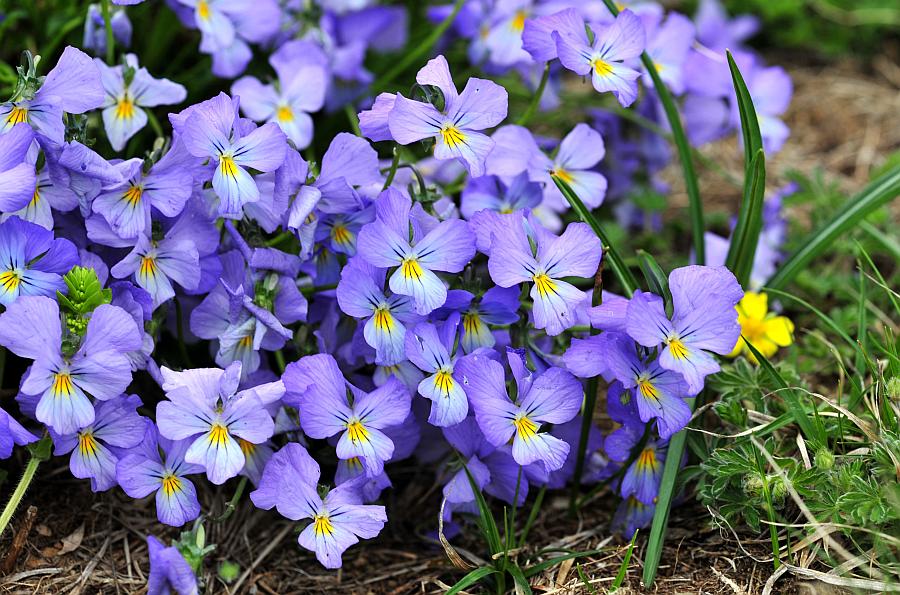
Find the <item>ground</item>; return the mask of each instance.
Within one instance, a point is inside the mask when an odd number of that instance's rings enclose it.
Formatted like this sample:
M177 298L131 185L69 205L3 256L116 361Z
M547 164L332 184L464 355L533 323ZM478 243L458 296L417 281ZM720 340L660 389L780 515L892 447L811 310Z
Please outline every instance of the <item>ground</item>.
M436 529L439 493L429 476L411 466L398 470L396 483L405 485L402 490L388 491L388 509L412 511L402 523L391 521L377 541L352 548L344 558L344 568L338 573L323 570L309 553L296 546L293 526L276 515L242 506L227 522L207 522L208 541L218 546L208 560L209 592L288 593L330 592L353 593L440 593L463 576L428 534ZM62 458L39 468L39 478L28 493L11 527L0 541L0 593L138 593L145 589L148 568L146 534L177 538L178 531L166 531L156 522L152 501L133 502L118 491L93 496L86 482L72 478ZM805 65L789 68L795 84L795 97L786 119L793 133L785 149L769 164L773 189L786 180L791 169L809 173L819 167L848 194L863 187L878 157L900 148L900 69L894 60L881 56L864 69L851 60L835 63L805 60ZM622 593L763 593L774 569L767 555L768 541L715 526L707 510L690 503L674 510L659 578L650 590L641 590L640 576L646 539L638 539ZM599 555L556 566L531 582L535 593L604 593L617 573L628 544L609 534L610 506L604 497L587 506L576 519L568 515L565 494L549 496L520 557L532 561L547 559L536 552L562 548L604 551ZM701 168L701 186L707 203L735 210L740 193L718 173ZM820 582L800 582L788 572L769 585L772 593L834 593L834 588ZM731 141L702 149L735 175L742 175L741 154ZM484 551L473 527L453 543L463 557ZM228 586L214 577L213 569L224 559L240 565L239 578ZM687 203L673 168L673 206ZM206 502L219 506L232 495L229 491L205 494ZM797 55L771 56L772 63L798 64ZM16 462L6 462L12 478L21 472ZM14 533L23 546L10 548Z

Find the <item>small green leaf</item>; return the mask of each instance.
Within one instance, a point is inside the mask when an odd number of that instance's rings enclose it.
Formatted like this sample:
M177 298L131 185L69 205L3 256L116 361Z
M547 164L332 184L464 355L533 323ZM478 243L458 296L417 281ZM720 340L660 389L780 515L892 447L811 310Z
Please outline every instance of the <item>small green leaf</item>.
M643 250L638 250L637 253L639 265L651 291L664 298L667 315L671 317L673 305L671 293L668 286L668 281L667 277L652 255Z
M496 554L504 551L497 525L492 513L468 468L464 465L463 467L471 486L479 512L479 516L478 523L488 544L491 554Z
M470 572L447 591L445 595L454 595L459 592L468 587L475 584L486 577L497 572L496 569L489 567L483 567L475 569Z
M521 590L526 595L532 595L532 590L527 579L520 568L515 565L511 565L507 570Z
M637 529L632 537L629 547L624 557L614 581L611 586L609 592L611 593L619 589L622 585L626 576L629 563L631 558L638 534Z
M52 440L50 435L44 435L38 442L30 443L27 447L32 456L33 457L40 462L49 460L52 454Z
M735 275L741 285L747 287L749 283L754 263L760 234L763 226L762 219L764 202L766 171L765 166L765 155L761 147L755 154L750 165L739 214L736 226L730 242L728 254L726 258L726 265Z

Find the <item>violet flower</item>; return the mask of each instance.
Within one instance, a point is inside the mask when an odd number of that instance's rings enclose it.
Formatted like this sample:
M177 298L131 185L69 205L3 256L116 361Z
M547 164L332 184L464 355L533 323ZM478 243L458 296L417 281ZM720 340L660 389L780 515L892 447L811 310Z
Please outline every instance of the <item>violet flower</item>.
M0 224L0 305L9 306L21 296L42 296L55 297L57 291L67 292L62 276L80 261L77 250L69 240L61 238L55 239L52 232L38 225L13 217Z
M0 135L0 213L14 212L26 207L37 194L37 179L34 166L27 158L34 139L34 131L25 123L20 123L11 127L8 133Z
M169 595L173 590L179 595L197 595L199 591L196 577L190 565L175 546L165 547L156 537L149 535L147 540L150 564L148 580L148 595Z

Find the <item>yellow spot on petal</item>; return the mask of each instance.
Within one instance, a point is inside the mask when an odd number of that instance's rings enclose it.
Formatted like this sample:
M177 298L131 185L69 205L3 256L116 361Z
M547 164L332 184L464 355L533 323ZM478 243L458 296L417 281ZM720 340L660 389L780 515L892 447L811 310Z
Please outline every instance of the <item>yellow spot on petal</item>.
M347 246L352 245L352 234L349 230L346 225L342 223L339 223L332 226L331 233L332 241L336 244Z
M226 444L229 434L227 427L222 424L217 422L212 425L208 435L208 439L211 445L222 446Z
M522 415L513 420L514 425L520 438L527 441L536 435L539 425L524 415Z
M220 158L220 162L219 166L221 171L224 176L235 178L237 177L238 167L235 163L233 157L228 155L222 155Z
M647 378L638 379L638 388L641 394L645 399L649 399L654 401L658 401L659 397L658 391L651 381Z
M21 282L21 276L17 271L11 270L0 273L0 285L5 291L10 292L15 291L19 286Z
M241 450L246 457L251 457L255 452L257 448L257 445L240 438L239 437L238 442Z
M483 324L478 313L476 312L468 312L463 316L462 320L464 332L467 334L473 334L478 333Z
M327 515L323 514L319 515L315 515L313 519L314 531L316 536L330 536L333 534L334 530L332 523Z
M24 107L13 107L9 113L6 118L6 123L11 126L28 121L28 109Z
M290 107L286 105L283 105L277 108L276 117L279 122L290 122L294 120L294 116L293 112Z
M453 125L448 124L441 128L441 135L444 143L451 149L455 148L457 145L465 143L466 138L463 132Z
M142 257L138 273L139 277L146 279L155 278L158 272L158 268L155 260L155 256L146 255Z
M395 325L394 319L388 307L386 306L379 306L374 313L374 322L376 330L391 333Z
M54 398L67 397L65 398L71 397L74 391L74 386L69 373L67 372L62 372L54 374L53 383L51 387L52 394Z
M354 420L347 424L347 430L351 441L355 444L360 442L364 443L368 443L368 431L359 420Z
M87 430L78 433L78 446L79 454L83 457L92 457L96 455L97 447L98 446L91 430Z
M511 22L511 27L514 31L518 32L522 32L524 29L525 21L527 17L527 13L523 10L518 10Z
M597 76L604 77L609 75L612 73L613 69L611 64L601 59L598 58L591 61L591 65L593 68Z
M176 493L180 493L183 489L182 483L179 477L178 477L172 473L168 473L162 477L162 490L166 496L171 496Z
M237 345L238 349L243 350L252 350L254 337L251 333L240 338Z
M135 106L133 100L126 94L118 100L115 117L118 119L127 120L133 119L135 112Z
M41 199L39 186L36 185L34 193L32 198L27 208L31 209L35 208Z
M349 469L362 470L363 466L361 459L358 457L352 457L343 461Z
M569 172L563 168L556 168L550 171L550 175L570 185L574 182L574 179L570 172Z
M675 337L667 339L667 344L673 357L676 359L684 359L688 357L689 350L679 338Z
M197 14L201 19L206 20L210 18L210 11L209 7L208 0L199 0L196 5Z
M654 471L658 468L659 464L655 454L655 448L645 448L640 454L636 462L637 469L643 471Z
M122 200L128 204L133 209L137 207L140 203L142 198L143 190L142 186L138 185L131 185L122 196Z
M544 273L537 273L532 278L538 291L540 297L545 298L551 294L556 294L556 282Z
M445 396L449 396L454 384L452 376L452 369L441 368L434 376L434 384L436 389Z
M423 275L423 271L417 260L413 257L408 257L403 260L401 266L402 273L405 279L411 279L420 280Z

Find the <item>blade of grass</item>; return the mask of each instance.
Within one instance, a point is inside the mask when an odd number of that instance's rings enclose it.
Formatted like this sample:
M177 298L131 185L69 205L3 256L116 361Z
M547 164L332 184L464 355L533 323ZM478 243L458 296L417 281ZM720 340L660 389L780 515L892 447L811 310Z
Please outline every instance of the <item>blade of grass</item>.
M663 472L660 483L657 505L652 522L648 544L644 560L644 569L642 580L645 587L649 588L654 581L661 557L668 520L672 501L675 494L675 486L678 472L680 468L682 455L684 451L687 436L687 432L683 429L674 435L670 440Z
M737 98L745 156L745 175L750 174L750 165L756 153L763 148L762 140L758 120L751 96L743 78L731 52L726 50L726 56Z
M609 590L610 593L614 592L621 587L626 577L628 566L630 562L638 533L637 529L633 535L627 551L620 566L617 574Z
M479 513L478 523L485 537L492 555L504 551L496 522L482 494L468 468L464 466L463 468L466 474L473 492Z
M668 280L665 274L660 267L651 254L643 250L638 250L637 253L639 266L651 291L664 298L666 310L668 316L672 316L672 297L668 285Z
M814 314L831 330L839 336L854 350L858 350L859 346L857 342L847 334L847 332L838 325L833 319L810 303L798 297L786 292L777 289L765 288L765 291L781 298L789 300L804 307Z
M770 288L783 289L802 270L814 259L824 253L832 246L835 239L851 229L876 209L900 196L900 165L896 165L871 183L851 200L823 226L809 234L799 247L780 267L766 285Z
M752 158L744 191L737 223L729 245L729 249L725 264L735 275L741 285L746 287L750 280L762 225L766 172L764 151L760 148Z
M563 195L583 222L589 225L601 241L604 249L604 255L613 272L622 284L626 297L630 297L638 287L636 280L606 236L596 219L569 185L564 181L553 175L553 180Z
M703 210L696 173L692 159L691 149L685 133L677 107L670 92L661 78L653 61L647 53L643 52L641 56L641 60L652 80L670 126L681 164L689 201L689 209L694 251L697 264L704 264L705 260L704 231L704 221ZM613 0L603 0L605 4L613 16L617 16L620 11Z
M529 583L522 570L517 565L511 565L507 570L512 577L519 588L525 595L532 595L532 590Z
M604 553L604 549L598 549L578 552L555 557L533 565L523 571L524 576L530 577L542 572L566 560L595 555Z
M497 572L496 569L489 567L481 567L473 570L450 588L446 593L446 595L455 595L464 589L479 582L479 581L488 576Z
M581 580L585 587L591 595L596 595L597 592L595 587L591 584L589 580L585 574L580 564L581 563L576 563L576 571L580 580Z

